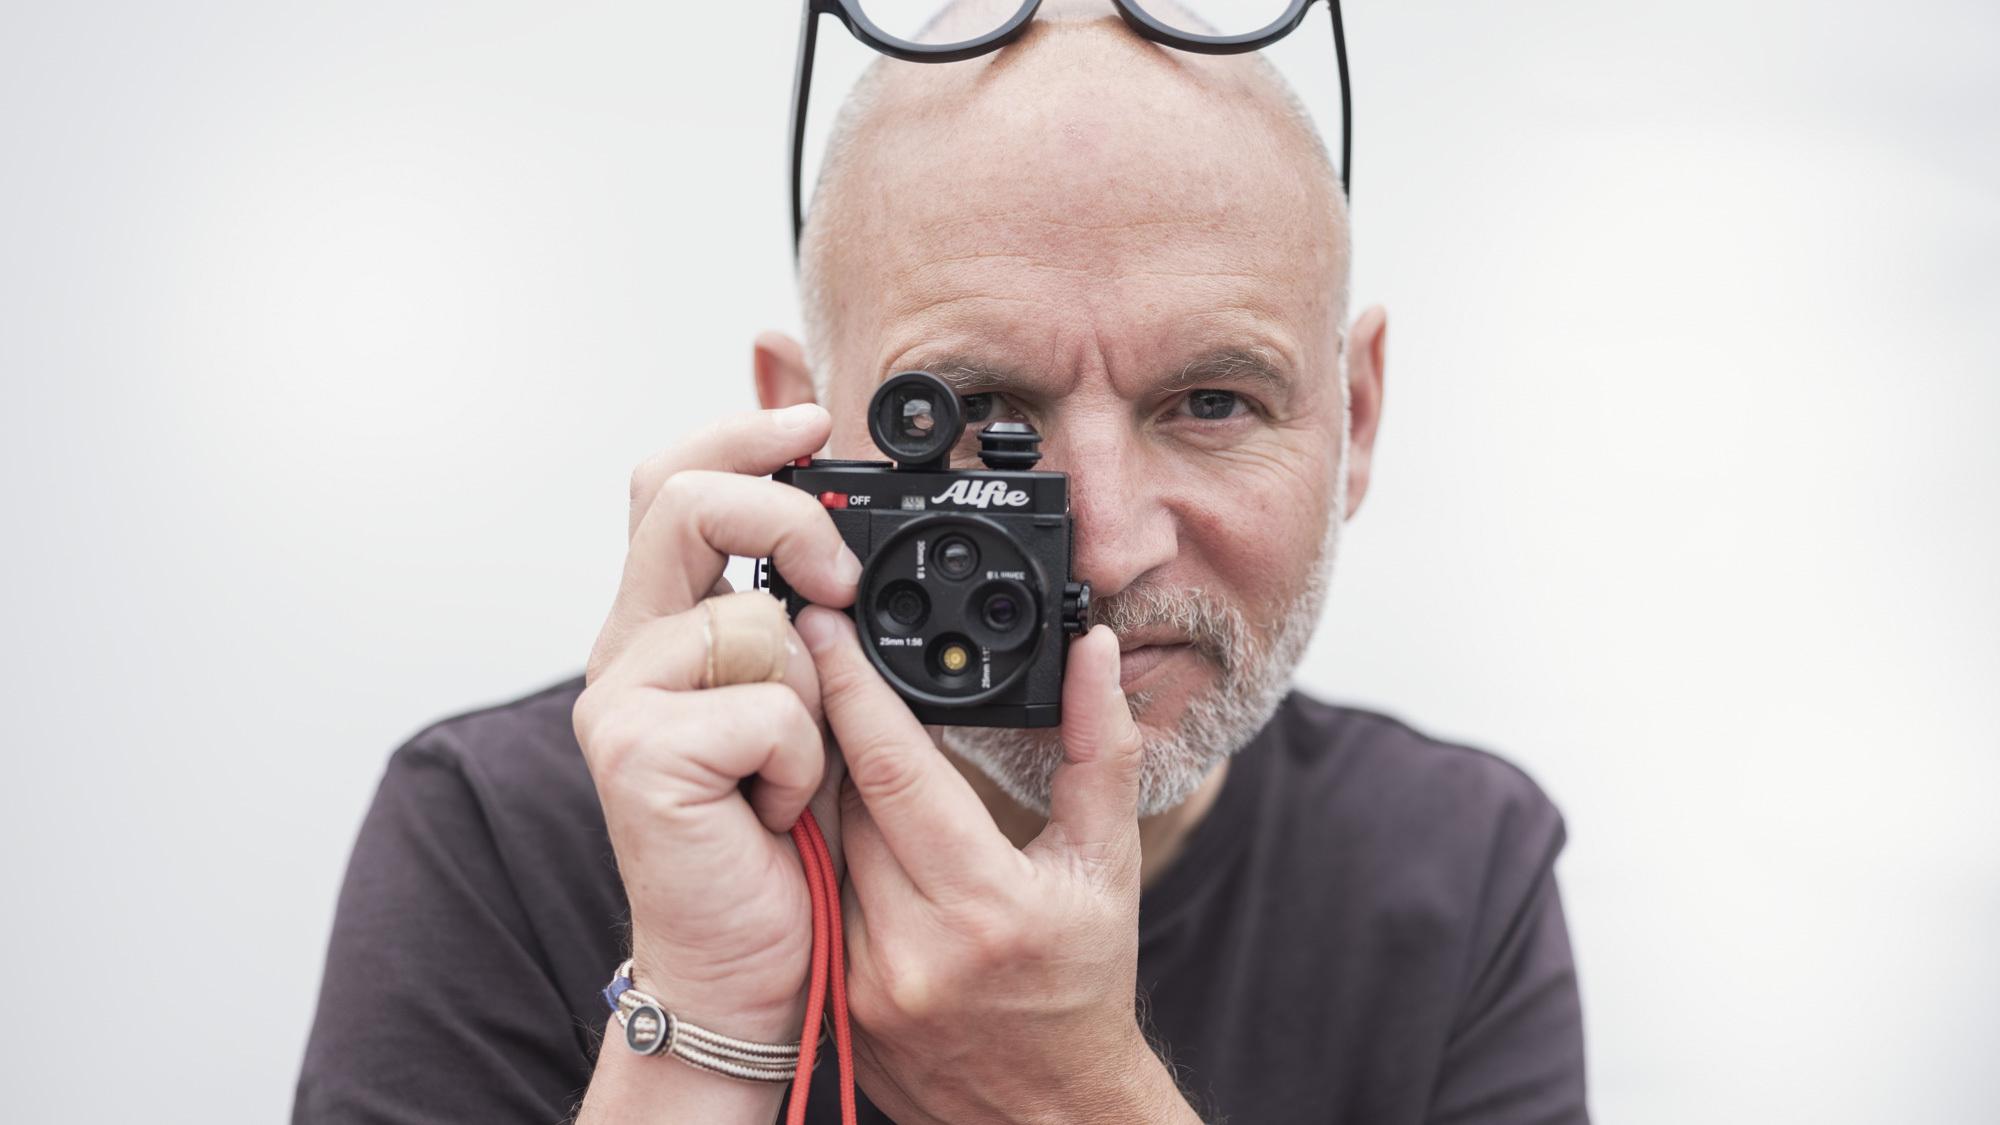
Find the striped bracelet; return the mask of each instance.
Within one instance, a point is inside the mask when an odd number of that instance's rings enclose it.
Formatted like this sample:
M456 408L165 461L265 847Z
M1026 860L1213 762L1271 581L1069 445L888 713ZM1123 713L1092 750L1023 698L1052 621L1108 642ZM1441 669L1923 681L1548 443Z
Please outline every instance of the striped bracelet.
M626 1044L639 1055L668 1054L702 1070L744 1081L780 1083L792 1081L800 1059L800 1043L768 1044L739 1039L698 1027L667 1012L658 1001L632 986L633 960L627 959L601 994L623 1027Z

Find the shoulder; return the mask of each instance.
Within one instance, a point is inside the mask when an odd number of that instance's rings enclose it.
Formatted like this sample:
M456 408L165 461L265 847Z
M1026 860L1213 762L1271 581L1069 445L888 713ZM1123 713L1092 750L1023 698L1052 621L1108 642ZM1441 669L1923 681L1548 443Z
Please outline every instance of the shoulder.
M573 732L571 713L584 685L579 677L506 703L439 721L413 737L391 757L371 818L385 817L422 850L399 846L390 857L400 866L427 852L442 881L476 883L484 900L517 903L529 942L543 951L543 967L581 1011L592 1011L602 971L615 960L617 933L627 907L594 783Z
M395 783L401 776L443 773L457 777L480 804L531 801L589 786L589 776L572 728L571 713L584 685L580 676L508 702L474 710L433 723L412 737L392 755L384 785Z
M398 820L418 823L454 853L490 852L532 913L559 901L576 910L618 912L623 904L595 786L574 734L570 713L584 685L580 677L511 701L440 721L417 734L392 755L376 802L378 811L395 808Z
M1279 710L1272 723L1280 772L1310 800L1337 799L1341 806L1367 805L1382 822L1512 818L1544 821L1559 827L1560 813L1536 782L1524 770L1490 751L1432 737L1393 717L1357 708L1333 705L1294 691Z
M1213 814L1243 842L1242 860L1223 864L1183 901L1156 907L1154 957L1231 965L1231 987L1254 990L1245 1008L1285 1022L1298 1073L1333 1064L1347 1077L1350 1115L1373 1120L1408 1099L1410 1119L1555 1120L1536 1111L1554 1097L1581 1097L1581 1051L1573 975L1552 868L1564 838L1561 817L1540 787L1519 768L1484 750L1432 737L1386 715L1323 703L1294 692L1232 770Z
M558 1117L589 1077L591 1028L604 1018L595 991L617 956L623 899L587 768L569 730L569 711L581 686L573 682L434 724L394 753L351 855L330 940L317 1015L298 1089L295 1121L382 1119L389 1105L431 1105L442 1081L465 1103L467 1119L520 1120Z
M417 733L398 752L399 757L407 756L478 768L531 766L537 762L561 761L577 750L570 716L585 683L579 676L507 702L476 709L435 722Z
M404 744L391 757L355 845L342 894L342 924L395 927L396 920L458 894L483 904L481 910L523 934L529 927L522 917L524 876L531 877L542 864L538 857L577 832L564 827L597 810L587 771L573 741L554 720L574 693L566 683L506 705L484 709L432 725Z
M1561 814L1539 785L1520 768L1491 752L1431 737L1397 719L1361 709L1331 705L1294 692L1273 719L1269 784L1265 788L1265 819L1281 831L1288 850L1338 856L1347 876L1387 899L1467 905L1490 901L1493 891L1520 896L1548 877L1566 838Z

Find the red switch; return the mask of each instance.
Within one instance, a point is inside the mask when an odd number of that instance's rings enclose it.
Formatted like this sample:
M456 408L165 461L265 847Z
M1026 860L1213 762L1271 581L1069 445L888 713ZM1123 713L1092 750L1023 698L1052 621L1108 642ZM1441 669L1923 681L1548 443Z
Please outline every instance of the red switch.
M813 459L810 455L798 457L793 463L795 467L810 467Z
M846 509L848 502L847 494L828 491L820 494L819 499L824 508L831 509Z

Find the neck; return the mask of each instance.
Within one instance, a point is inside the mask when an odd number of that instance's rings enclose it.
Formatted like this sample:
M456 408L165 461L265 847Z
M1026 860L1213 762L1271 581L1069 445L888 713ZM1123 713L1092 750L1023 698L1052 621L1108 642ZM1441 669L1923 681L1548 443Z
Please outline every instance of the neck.
M1194 830L1209 812L1222 788L1229 765L1227 759L1210 772L1193 794L1176 807L1138 821L1142 853L1141 888L1150 886L1179 858ZM989 811L1001 832L1019 849L1034 839L1047 824L1047 817L1018 803L997 786L983 771L943 747L939 748L971 785Z

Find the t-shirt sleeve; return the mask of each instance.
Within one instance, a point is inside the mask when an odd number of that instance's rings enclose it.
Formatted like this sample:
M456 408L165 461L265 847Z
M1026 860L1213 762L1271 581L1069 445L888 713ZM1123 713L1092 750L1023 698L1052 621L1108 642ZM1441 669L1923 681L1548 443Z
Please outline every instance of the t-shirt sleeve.
M394 755L358 838L339 898L320 999L296 1095L293 1125L553 1122L568 1117L587 1085L591 1063L585 1048L599 1030L582 1028L563 999L528 921L472 786L448 754L417 743Z
M1445 1049L1428 1121L1433 1125L1580 1125L1587 1122L1580 1001L1570 946L1553 868L1566 836L1559 813L1532 783L1516 774L1521 789L1507 800L1497 821L1479 914L1474 926L1465 990Z

